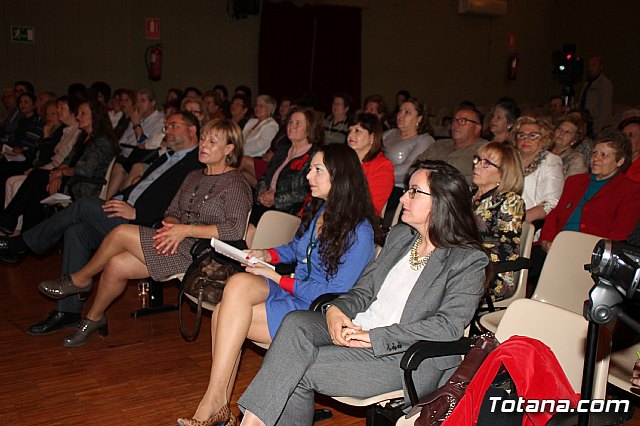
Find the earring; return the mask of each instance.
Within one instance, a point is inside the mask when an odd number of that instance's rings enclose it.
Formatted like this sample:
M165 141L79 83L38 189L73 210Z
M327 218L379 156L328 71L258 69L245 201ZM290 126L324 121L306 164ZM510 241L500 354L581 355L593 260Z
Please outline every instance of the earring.
M497 182L496 187L499 187L501 183L502 182Z

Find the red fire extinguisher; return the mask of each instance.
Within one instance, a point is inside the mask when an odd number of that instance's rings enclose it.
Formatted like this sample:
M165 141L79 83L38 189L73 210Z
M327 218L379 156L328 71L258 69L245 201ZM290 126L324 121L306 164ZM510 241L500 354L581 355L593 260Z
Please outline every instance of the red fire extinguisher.
M162 57L163 53L161 44L159 44L148 47L145 52L145 60L146 66L148 73L148 78L153 81L157 81L161 79L162 61Z
M519 64L519 55L518 53L514 53L509 56L508 69L508 79L511 80L516 80L518 72Z

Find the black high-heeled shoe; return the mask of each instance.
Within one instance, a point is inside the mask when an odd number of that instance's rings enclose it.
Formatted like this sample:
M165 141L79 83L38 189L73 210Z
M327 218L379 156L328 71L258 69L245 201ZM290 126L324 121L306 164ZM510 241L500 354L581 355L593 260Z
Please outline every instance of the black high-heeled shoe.
M94 321L87 319L82 320L78 330L65 338L63 341L63 346L68 347L76 347L84 345L88 340L93 332L97 330L101 337L106 337L108 334L108 324L106 315L104 315L99 321Z

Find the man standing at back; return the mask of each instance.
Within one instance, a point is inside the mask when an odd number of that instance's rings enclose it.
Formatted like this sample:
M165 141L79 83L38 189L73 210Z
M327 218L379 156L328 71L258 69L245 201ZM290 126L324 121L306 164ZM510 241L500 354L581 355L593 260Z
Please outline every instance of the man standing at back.
M593 56L589 58L587 66L587 80L582 89L579 105L581 109L586 109L590 111L593 119L593 128L596 133L600 132L603 128L612 124L612 115L613 85L609 78L603 74L604 65L602 57L598 56Z
M475 108L464 107L457 110L451 124L451 139L444 139L438 140L434 143L423 153L417 159L417 161L430 160L442 160L457 168L463 175L467 183L471 185L473 169L473 157L481 147L489 142L481 138L483 115Z
M43 253L55 246L62 237L64 240L62 274L71 274L82 268L90 259L92 251L97 248L108 233L120 224L132 223L147 226L151 226L163 218L164 214L187 174L201 166L198 160L199 124L198 119L189 112L179 112L167 118L166 127L166 141L168 152L156 160L145 173L139 182L125 189L123 193L106 202L96 197L85 197L75 202L49 219L30 229L20 236L10 238L0 237L0 259L9 262L16 262L29 251ZM63 327L74 326L80 319L80 314L84 302L76 294L58 301L57 310L51 312L48 318L30 327L27 332L32 335L45 335Z

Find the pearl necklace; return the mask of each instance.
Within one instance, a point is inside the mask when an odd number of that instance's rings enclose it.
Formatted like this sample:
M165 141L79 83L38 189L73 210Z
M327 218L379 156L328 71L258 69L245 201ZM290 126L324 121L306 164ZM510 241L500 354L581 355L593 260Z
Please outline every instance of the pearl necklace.
M409 259L409 263L412 270L417 271L422 268L426 266L433 251L429 252L426 256L420 257L418 255L418 248L422 241L422 237L418 235L418 237L412 246L410 253Z

